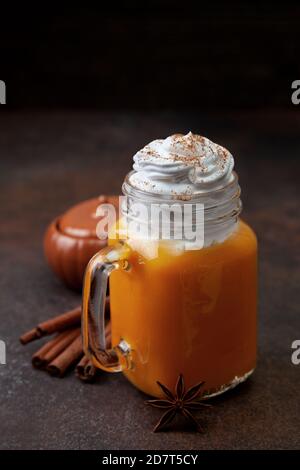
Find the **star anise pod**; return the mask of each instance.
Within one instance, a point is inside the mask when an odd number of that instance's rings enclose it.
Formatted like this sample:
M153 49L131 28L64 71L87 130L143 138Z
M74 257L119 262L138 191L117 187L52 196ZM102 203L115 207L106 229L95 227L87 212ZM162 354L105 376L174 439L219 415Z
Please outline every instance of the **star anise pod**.
M190 421L198 432L203 432L201 425L190 411L198 410L202 407L212 406L199 400L203 395L201 388L204 384L204 382L200 382L185 391L184 379L182 374L180 374L177 380L174 394L164 385L158 381L156 382L165 395L166 399L155 399L146 401L146 404L154 407L161 408L166 410L155 427L153 432L158 432L164 427L171 423L178 413L182 415Z

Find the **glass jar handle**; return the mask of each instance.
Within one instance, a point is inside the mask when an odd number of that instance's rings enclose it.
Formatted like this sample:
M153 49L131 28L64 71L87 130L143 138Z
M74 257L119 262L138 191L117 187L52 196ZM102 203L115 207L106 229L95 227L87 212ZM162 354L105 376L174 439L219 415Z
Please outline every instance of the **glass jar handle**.
M106 344L105 323L105 309L108 281L110 274L115 270L123 269L127 270L130 267L127 259L128 251L125 244L119 243L111 247L106 247L94 256L90 261L86 269L83 287L82 325L83 348L85 353L93 362L98 367L109 372L119 372L130 368L130 348L125 340L121 340L117 346L108 349Z

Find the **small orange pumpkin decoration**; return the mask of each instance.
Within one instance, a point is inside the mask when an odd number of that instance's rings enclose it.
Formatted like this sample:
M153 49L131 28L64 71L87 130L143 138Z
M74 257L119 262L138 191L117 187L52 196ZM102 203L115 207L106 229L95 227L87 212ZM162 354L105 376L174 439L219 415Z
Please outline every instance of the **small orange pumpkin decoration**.
M65 213L57 218L50 224L45 233L44 240L44 250L46 258L50 266L57 276L64 281L67 286L76 289L81 289L85 270L87 264L93 255L107 245L107 240L100 240L96 234L96 227L101 217L96 216L96 209L102 203L106 203L113 204L118 211L118 196L99 196L99 197L84 201L72 207Z

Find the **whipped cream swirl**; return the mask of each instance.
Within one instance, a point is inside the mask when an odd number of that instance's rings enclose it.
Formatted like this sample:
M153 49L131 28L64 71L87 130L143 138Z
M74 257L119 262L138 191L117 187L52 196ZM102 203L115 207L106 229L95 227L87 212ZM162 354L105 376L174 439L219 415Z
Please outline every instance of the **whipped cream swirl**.
M130 176L130 184L136 188L150 193L161 194L167 194L179 199L188 199L195 195L222 188L234 178L232 172L234 165L233 157L228 150L204 137L189 132L187 135L175 134L165 139L154 140L134 155L134 171Z

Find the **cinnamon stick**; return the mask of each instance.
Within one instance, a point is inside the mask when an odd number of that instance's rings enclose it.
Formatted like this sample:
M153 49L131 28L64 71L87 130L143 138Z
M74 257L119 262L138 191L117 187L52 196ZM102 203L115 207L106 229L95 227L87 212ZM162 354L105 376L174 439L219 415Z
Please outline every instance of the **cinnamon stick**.
M84 355L81 360L77 365L75 371L77 377L81 380L85 382L92 382L95 380L97 373L97 369L89 358L85 355Z
M82 345L82 340L81 335L78 335L60 355L59 355L48 365L46 370L50 373L50 375L59 377L63 377L66 372L71 365L76 361L81 358L83 354Z
M80 328L75 328L63 332L59 334L52 340L47 343L34 354L32 358L32 363L34 367L39 368L43 368L59 355L63 351L80 333Z
M48 351L49 351L59 342L60 342L61 338L67 334L67 332L63 332L61 333L60 333L52 339L43 345L37 352L33 354L32 359L32 365L37 368L42 368L44 365L44 357Z
M20 342L24 345L32 341L40 338L46 335L49 335L56 332L62 331L70 327L76 326L80 325L81 317L81 305L75 308L62 314L41 323L36 326L35 328L24 334L20 338Z
M20 339L21 344L25 345L26 344L38 338L37 332L35 327L34 329L30 330L22 335L19 339Z
M41 337L65 330L66 329L80 325L81 321L81 305L75 308L62 314L38 324L36 327L25 333L20 337L20 342L24 345L34 340L41 338ZM105 307L106 311L110 310L109 309L109 297L107 297Z
M76 376L80 379L85 382L91 382L95 380L97 373L97 369L91 360L85 355L84 355L81 360L77 365L75 370ZM106 326L105 331L106 343L107 347L111 347L111 326L109 321Z

